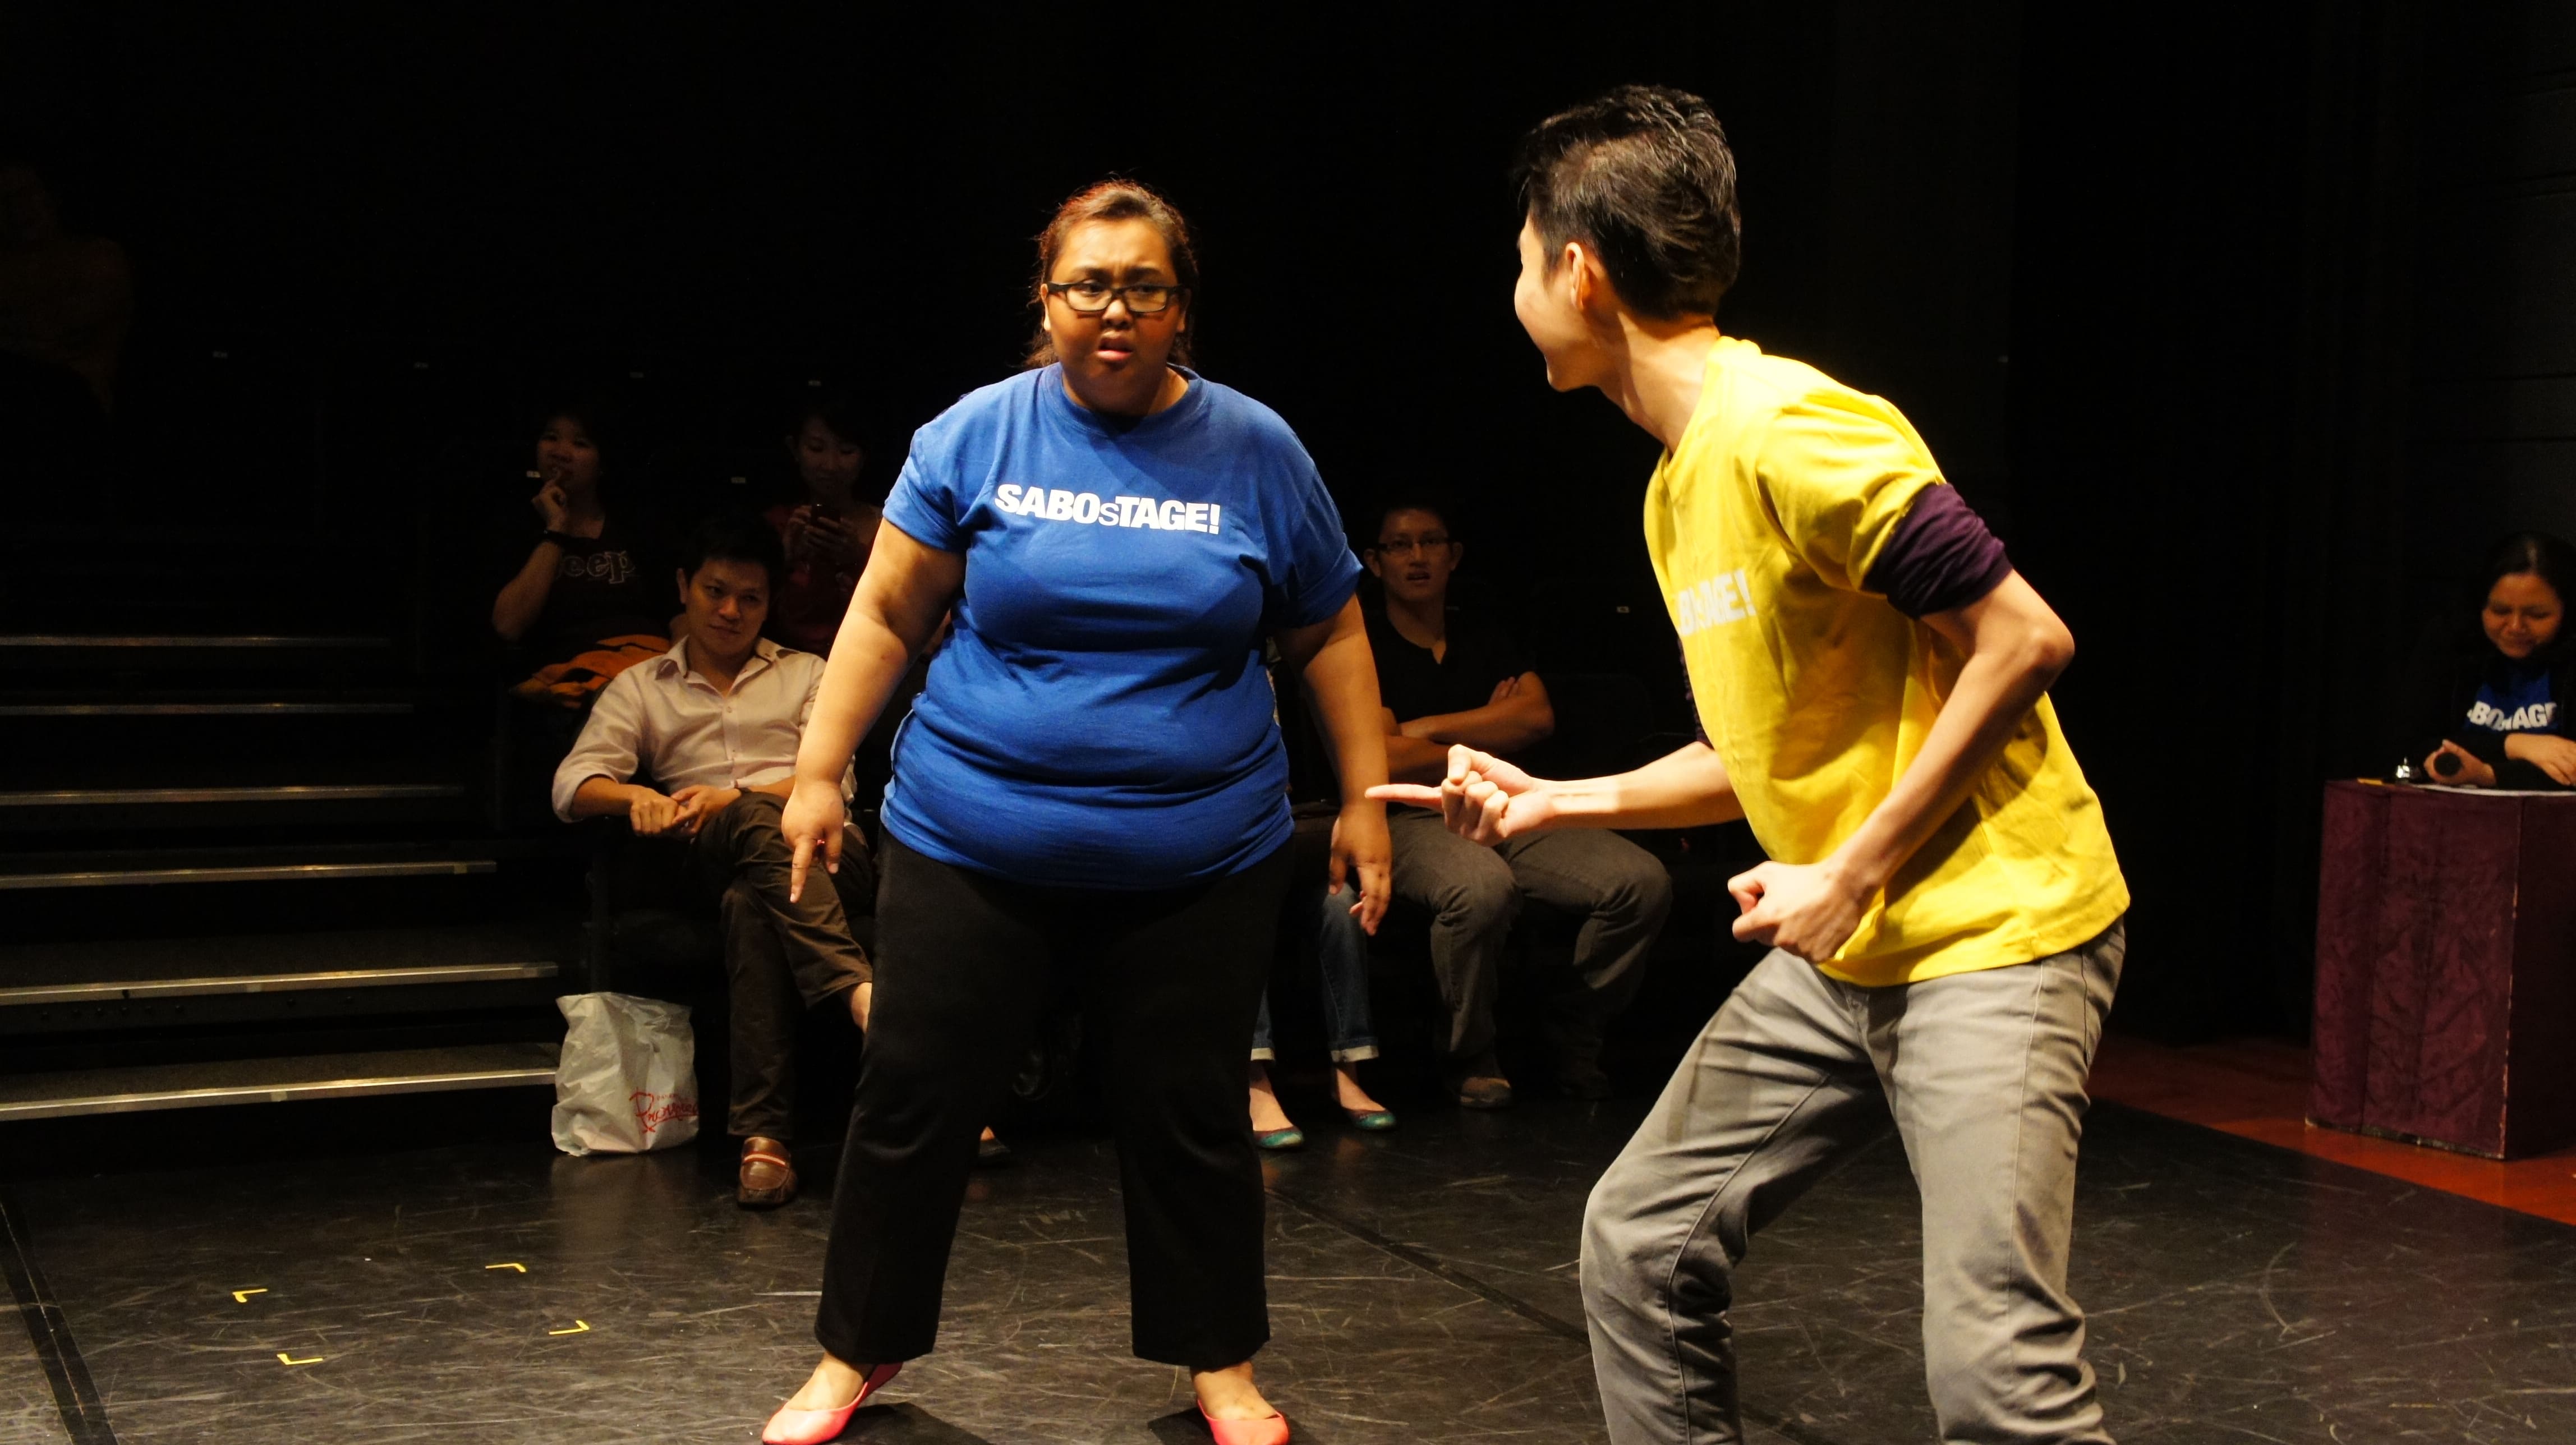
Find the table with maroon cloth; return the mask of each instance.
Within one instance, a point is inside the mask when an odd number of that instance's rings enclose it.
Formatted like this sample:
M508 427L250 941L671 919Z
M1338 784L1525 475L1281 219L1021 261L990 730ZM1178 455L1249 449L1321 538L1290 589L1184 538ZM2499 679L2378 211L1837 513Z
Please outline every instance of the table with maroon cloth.
M2338 781L2326 789L2315 985L2313 1122L2501 1158L2523 1157L2576 1141L2576 794L2492 794Z

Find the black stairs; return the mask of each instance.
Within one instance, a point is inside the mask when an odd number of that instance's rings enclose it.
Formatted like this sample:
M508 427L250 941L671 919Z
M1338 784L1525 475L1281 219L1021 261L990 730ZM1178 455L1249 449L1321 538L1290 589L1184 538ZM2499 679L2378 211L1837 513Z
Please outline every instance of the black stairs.
M17 539L0 556L11 578L0 623L0 1120L550 1083L560 1027L553 997L576 985L582 861L566 829L514 836L491 819L494 698L490 677L426 660L404 603L313 593L294 559L333 555L319 537Z

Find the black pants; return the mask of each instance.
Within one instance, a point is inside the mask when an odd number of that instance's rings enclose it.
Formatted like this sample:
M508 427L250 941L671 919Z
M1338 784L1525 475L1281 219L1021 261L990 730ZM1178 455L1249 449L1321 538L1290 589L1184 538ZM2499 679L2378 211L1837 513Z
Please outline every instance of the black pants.
M1246 1361L1267 1339L1261 1175L1244 1108L1244 1051L1273 954L1290 861L1288 847L1224 879L1178 889L1131 893L1032 887L938 862L887 839L882 851L875 1004L837 1190L816 1336L836 1358L870 1366L923 1356L935 1343L945 1270L980 1129L994 1113L1059 981L1081 984L1088 1044L1101 1050L1120 1162L1130 1266L1134 1353L1145 1359L1207 1371Z

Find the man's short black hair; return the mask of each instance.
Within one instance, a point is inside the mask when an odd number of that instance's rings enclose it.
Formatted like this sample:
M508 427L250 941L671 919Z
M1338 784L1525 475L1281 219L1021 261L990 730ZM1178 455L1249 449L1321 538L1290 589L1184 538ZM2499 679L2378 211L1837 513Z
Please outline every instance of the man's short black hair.
M1739 273L1742 246L1736 168L1721 125L1705 100L1675 88L1629 85L1547 118L1523 139L1513 174L1522 209L1548 251L1550 268L1568 241L1581 241L1598 256L1619 296L1641 316L1661 320L1712 314Z
M683 576L693 580L709 559L719 559L764 567L769 588L773 595L784 584L787 569L783 548L775 530L762 518L754 514L728 512L704 518L691 532L679 557Z
M1429 491L1416 490L1389 493L1372 508L1364 546L1374 547L1388 517L1400 511L1421 511L1436 516L1453 541L1459 539L1461 529L1456 508L1450 499Z

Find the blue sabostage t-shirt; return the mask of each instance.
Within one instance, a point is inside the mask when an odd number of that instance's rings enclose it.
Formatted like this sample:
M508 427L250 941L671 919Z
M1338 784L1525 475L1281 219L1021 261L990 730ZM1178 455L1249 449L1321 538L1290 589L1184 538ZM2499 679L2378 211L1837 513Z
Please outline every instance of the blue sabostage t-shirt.
M1104 418L1073 403L1053 365L972 392L919 431L883 510L887 521L929 547L965 554L965 581L950 637L898 737L882 822L904 845L932 858L1034 884L1142 891L1226 875L1259 860L1290 837L1286 762L1261 649L1268 633L1330 619L1351 597L1359 569L1313 462L1282 418L1241 393L1192 375L1182 400L1145 419Z
M2475 695L2466 719L2468 726L2502 735L2520 732L2559 733L2551 675L2546 665L2507 664L2492 670Z

